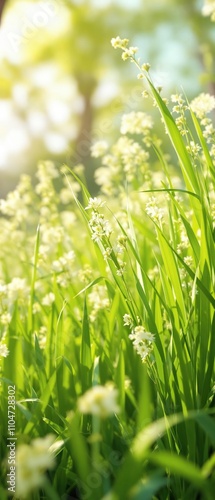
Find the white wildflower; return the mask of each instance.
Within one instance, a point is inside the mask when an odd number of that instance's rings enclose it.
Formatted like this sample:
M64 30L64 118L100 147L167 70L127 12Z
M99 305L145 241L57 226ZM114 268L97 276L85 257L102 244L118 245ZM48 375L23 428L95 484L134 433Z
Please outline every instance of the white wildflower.
M144 90L141 95L142 95L143 98L148 98L149 96L149 92L145 90Z
M124 252L126 247L127 239L127 237L123 235L119 235L121 236L118 236L117 241L116 252L120 254Z
M109 238L112 232L112 228L108 220L105 220L103 215L98 213L99 212L93 212L90 220L89 223L90 228L92 232L92 238L95 242L99 242L103 236Z
M109 259L112 252L112 248L110 247L106 247L106 248L103 253L104 260L107 261Z
M0 357L5 357L5 358L9 355L9 351L8 348L4 342L0 342Z
M48 160L48 161L39 162L36 175L37 177L40 181L45 179L52 178L50 179L58 178L59 176L59 172L55 166L53 162Z
M96 415L102 418L105 418L114 414L115 413L119 413L120 409L117 403L118 391L112 384L107 384L104 386L98 385L93 387L87 391L84 395L79 398L78 403L78 408L81 413L87 414L91 414Z
M14 277L10 283L9 282L7 286L8 294L8 302L10 305L17 301L19 301L19 303L24 303L29 296L29 288L26 284L26 280L21 278L15 277Z
M143 63L141 67L142 69L143 70L147 72L149 71L150 67L151 67L149 63Z
M8 325L10 324L12 317L10 313L8 312L4 312L2 315L1 313L0 320L2 324L7 326Z
M116 273L118 276L122 276L124 275L126 263L120 259L118 259L119 268L117 269Z
M43 325L43 326L40 327L39 332L40 335L44 335L44 337L47 333L47 327Z
M213 110L215 109L215 97L207 93L201 93L201 94L191 101L190 106L191 109L196 115L200 120L205 118L205 115L209 113Z
M131 133L132 134L144 134L144 135L148 134L150 129L152 129L153 125L153 121L150 115L145 114L147 113L141 112L136 112L132 111L132 112L125 114L122 116L120 132L123 134Z
M97 141L96 143L91 146L91 153L92 157L97 158L103 156L106 151L108 147L108 145L106 141Z
M131 314L126 314L128 313L124 314L123 318L124 326L134 327L133 326L133 320L131 316L129 315Z
M51 306L55 300L55 296L54 293L51 292L49 293L45 296L43 297L42 301L42 305L47 306Z
M57 226L49 226L45 224L41 226L41 235L42 243L49 246L49 251L53 248L55 248L57 243L61 243L65 239L64 228L59 225Z
M70 270L71 263L74 261L75 255L73 250L72 250L67 253L63 254L58 260L54 260L52 263L52 267L54 271L59 273L61 272Z
M194 157L192 158L197 158L199 154L199 152L201 149L200 145L194 142L195 141L190 141L189 145L186 146L187 151Z
M129 58L133 58L138 50L138 48L136 47L132 47L131 45L131 47L124 49L123 48L122 58L124 61L128 59Z
M191 256L185 256L184 258L184 262L189 266L191 266L193 263L193 257Z
M134 348L139 355L140 355L143 362L145 362L145 361L152 350L153 346L154 345L152 345L155 340L155 335L150 332L146 332L144 327L140 325L134 328L129 336L129 337L132 341Z
M145 209L147 214L156 222L162 222L164 217L164 210L158 207L156 203L156 199L153 197L151 197L149 201L146 205L146 207Z
M173 111L178 112L185 103L185 101L181 94L172 94L171 96L171 100L173 103L177 103L179 105L179 109L178 111L176 107L175 111L173 108Z
M88 206L84 208L86 209L85 210L91 209L95 211L96 211L106 203L100 199L102 198L93 197L95 198L89 198L88 202Z
M85 283L89 282L90 279L92 279L93 270L92 269L88 264L85 264L83 269L80 269L78 272L78 278L81 282Z
M20 223L24 221L28 218L29 214L29 210L28 206L31 202L28 197L23 196L18 190L14 190L13 192L9 192L6 199L4 200L5 199L0 200L0 211L1 213L10 217L14 217L18 223Z
M111 43L114 49L118 48L122 48L122 49L126 48L129 42L129 40L127 39L121 39L118 35L116 38L112 38L111 41Z
M208 144L214 142L215 136L215 130L213 126L213 124L211 120L208 120L206 124L203 132L203 136L204 136ZM203 124L202 121L201 123Z
M64 259L62 259L62 257L57 260L54 260L52 263L52 267L53 271L58 273L63 272L63 268L65 263Z
M43 485L45 480L45 472L49 469L53 469L55 465L54 455L51 451L50 448L55 438L53 435L50 434L42 438L34 439L29 445L25 444L21 444L17 447L16 456L16 495L19 497L26 497L33 491Z
M142 361L145 362L147 357L148 357L151 351L151 347L150 346L145 344L146 343L142 343L140 344L136 344L138 345L134 346L137 353L141 358Z
M128 337L134 341L132 342L136 344L142 341L146 341L153 342L155 339L155 335L150 332L146 332L144 327L140 325L138 326L137 326L133 329L131 334Z
M61 203L65 205L71 203L74 199L73 193L71 189L67 188L62 188L59 195Z
M180 233L180 242L177 246L177 249L178 253L182 253L184 249L185 250L188 249L190 245L189 239L185 231L183 229Z

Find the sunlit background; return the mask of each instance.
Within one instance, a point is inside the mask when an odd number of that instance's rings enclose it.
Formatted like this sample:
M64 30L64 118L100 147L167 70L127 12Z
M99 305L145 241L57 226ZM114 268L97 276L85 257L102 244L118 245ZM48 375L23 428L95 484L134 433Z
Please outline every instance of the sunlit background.
M136 70L130 63L121 61L120 52L111 48L110 39L116 35L129 38L132 45L139 47L139 54L142 62L150 62L154 81L163 87L163 95L168 97L172 91L183 91L190 99L201 91L214 92L213 65L215 46L214 26L208 17L202 17L203 1L193 0L126 0L52 0L32 1L6 0L2 15L0 35L0 197L14 187L21 172L34 173L37 161L43 159L54 159L58 166L65 162L71 166L81 163L85 165L87 180L91 182L94 168L89 153L90 145L98 139L104 138L111 143L116 138L120 115L133 109L145 110L147 104L141 97L142 83L136 79Z

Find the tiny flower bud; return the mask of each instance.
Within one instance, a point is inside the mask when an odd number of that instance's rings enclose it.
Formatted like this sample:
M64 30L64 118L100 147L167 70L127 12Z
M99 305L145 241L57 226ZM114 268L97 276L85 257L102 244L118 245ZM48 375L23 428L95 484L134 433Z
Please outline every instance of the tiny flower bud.
M149 63L145 63L142 65L142 69L147 72L149 71L150 67L151 67Z

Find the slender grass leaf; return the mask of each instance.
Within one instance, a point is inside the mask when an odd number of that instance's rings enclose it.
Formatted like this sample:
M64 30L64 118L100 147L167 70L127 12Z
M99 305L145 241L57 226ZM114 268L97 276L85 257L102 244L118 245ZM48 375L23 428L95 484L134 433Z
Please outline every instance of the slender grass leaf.
M204 477L202 474L201 469L191 462L187 460L182 456L177 455L171 451L172 452L164 451L158 451L150 455L149 460L158 465L161 466L172 474L176 474L192 483L197 487L204 489L207 485Z
M163 119L171 141L178 157L179 158L186 185L188 190L198 194L200 193L200 190L197 177L184 143L181 135L175 123L175 122L166 105L153 85L149 78L147 78L148 83L152 92L154 98L157 103L160 112Z
M82 339L81 344L80 361L81 365L80 367L81 371L81 375L82 391L85 392L90 387L92 383L91 379L92 359L91 350L90 337L89 322L87 309L86 298L85 296L84 305L82 325Z

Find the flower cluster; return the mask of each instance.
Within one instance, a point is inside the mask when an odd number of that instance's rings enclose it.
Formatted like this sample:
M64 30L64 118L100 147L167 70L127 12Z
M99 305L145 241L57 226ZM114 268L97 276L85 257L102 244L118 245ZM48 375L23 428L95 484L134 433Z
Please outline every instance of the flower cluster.
M86 210L92 209L91 219L89 221L89 226L91 230L92 234L92 240L96 242L100 242L103 237L110 238L112 231L111 225L110 225L109 221L105 219L103 214L99 213L98 210L104 204L100 198L90 198L87 207L85 207L85 211Z
M132 331L129 337L132 341L134 348L138 354L141 358L144 363L146 360L153 348L153 343L155 340L155 335L151 333L146 331L144 327L140 325L138 325L132 329Z
M120 131L123 135L128 133L133 134L138 134L149 135L151 129L152 129L153 125L153 121L151 116L143 112L135 112L133 111L131 112L123 115L122 118Z
M55 297L54 293L51 292L49 293L45 296L43 297L42 301L42 305L50 307L48 306L50 306L54 303L55 299Z
M106 141L98 141L92 145L91 148L91 153L92 157L97 158L98 158L103 155L106 151L108 147L108 143L107 145Z
M194 142L195 141L190 141L189 145L186 146L186 148L189 153L193 158L194 159L198 158L199 154L199 153L201 150L201 148L199 144Z
M205 118L207 114L208 114L215 109L215 97L207 93L201 93L200 95L195 98L191 101L190 106L191 110L195 113L197 117L201 120Z
M85 209L86 210L92 209L92 210L96 211L101 207L103 206L105 202L102 201L101 198L100 198L94 197L96 198L89 198L88 205Z
M7 346L2 340L0 343L0 357L7 357L9 353L9 351Z
M103 193L116 196L123 191L123 185L125 182L125 178L128 184L135 183L138 178L140 185L147 178L152 177L149 168L149 152L136 141L131 138L124 135L129 128L133 131L137 124L132 125L132 117L128 120L124 117L122 122L123 134L112 147L110 153L103 156L102 161L102 166L97 169L95 173L95 179L97 184L100 185ZM144 136L144 141L149 137L148 133L149 129L145 127L142 133Z
M105 386L97 385L88 390L84 395L79 398L78 403L78 408L81 413L95 415L101 418L105 418L120 412L120 408L117 402L118 395L118 391L111 383L107 383Z
M148 215L157 223L162 224L162 223L164 219L164 211L163 209L158 207L155 197L151 197L147 204L145 209L147 214Z
M21 444L17 447L16 456L16 495L19 497L26 497L30 493L44 484L46 470L54 468L55 462L53 453L50 448L56 438L50 434L42 438L34 439L29 445L25 444Z
M104 218L104 215L97 212L93 212L90 220L89 223L90 228L92 232L92 238L95 242L99 242L103 237L105 237L109 238L112 232L112 229L110 224L109 221Z
M0 282L0 317L1 323L6 325L10 322L11 318L11 312L13 307L16 302L21 306L25 304L29 297L29 287L26 282L25 278L14 277L11 282L7 283Z
M187 109L188 109L184 99L181 94L174 94L171 96L171 100L174 105L172 111L172 112L177 114L178 115L175 121L178 128L181 133L181 135L185 135L188 133L187 126L187 122L185 113Z
M128 326L132 328L133 326L133 320L131 316L129 315L131 314L126 314L128 313L124 314L123 318L124 326Z
M123 317L124 326L129 326L131 330L129 337L132 341L134 348L136 351L140 356L143 362L147 361L146 360L153 348L153 343L155 340L155 335L151 333L146 331L144 327L140 325L134 327L134 323L132 318L129 314L125 313ZM137 320L139 323L140 319L138 316Z
M127 39L121 39L118 35L116 38L112 38L111 41L111 43L114 49L119 48L121 48L123 51L122 55L122 59L125 60L129 58L133 59L135 55L138 50L138 48L136 47L131 47L133 46L128 47L129 40Z

